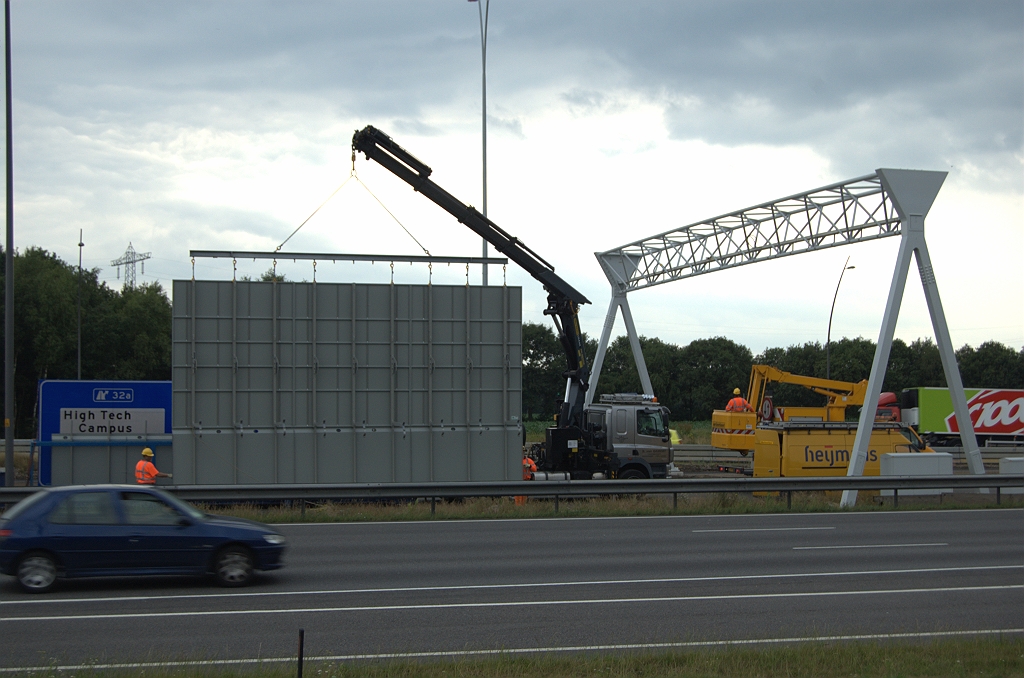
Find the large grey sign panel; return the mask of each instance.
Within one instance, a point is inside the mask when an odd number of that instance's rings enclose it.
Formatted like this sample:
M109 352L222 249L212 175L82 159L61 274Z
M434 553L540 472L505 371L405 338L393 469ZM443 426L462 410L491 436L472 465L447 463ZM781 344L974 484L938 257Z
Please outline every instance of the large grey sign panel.
M387 285L232 281L174 281L173 292L174 481L181 483L311 483L500 480L518 477L521 458L521 287Z

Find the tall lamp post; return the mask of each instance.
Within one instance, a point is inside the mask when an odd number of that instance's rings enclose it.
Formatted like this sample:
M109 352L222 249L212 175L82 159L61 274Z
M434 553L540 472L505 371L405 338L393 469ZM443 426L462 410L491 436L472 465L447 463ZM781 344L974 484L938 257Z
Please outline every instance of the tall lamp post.
M14 256L13 172L12 137L11 60L10 27L10 0L5 0L5 61L6 83L6 203L5 302L4 332L5 336L4 397L5 457L5 485L14 486L14 404L14 309L13 270Z
M79 249L77 304L77 379L81 381L81 367L82 363L81 350L82 329L81 320L81 296L82 274L82 249L84 245L82 228L80 231L80 236L78 245Z
M468 0L477 3L480 25L482 63L482 192L482 216L487 217L487 153L486 96L486 57L487 31L489 12L489 0ZM488 267L486 263L482 265L482 282L483 286L488 286ZM486 259L488 255L488 244L486 239L482 239L482 257Z
M854 269L856 267L848 265L850 257L848 256L840 275L835 292L830 313L826 344L826 378L830 380L830 338L832 318L840 285L844 274L846 270Z

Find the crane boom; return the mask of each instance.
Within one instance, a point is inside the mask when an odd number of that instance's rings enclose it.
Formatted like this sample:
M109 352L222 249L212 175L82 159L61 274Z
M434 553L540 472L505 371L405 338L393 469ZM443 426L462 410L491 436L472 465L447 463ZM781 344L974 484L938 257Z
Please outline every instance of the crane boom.
M559 428L582 425L584 402L588 386L589 370L577 314L580 304L590 303L588 299L556 274L553 266L515 237L510 235L473 207L466 205L429 179L432 169L401 147L389 136L372 125L354 133L352 141L353 153L362 152L366 158L376 161L493 245L497 251L507 256L543 285L548 294L548 305L543 314L553 317L566 356L567 368L564 375L567 380L565 399L562 405L558 423Z

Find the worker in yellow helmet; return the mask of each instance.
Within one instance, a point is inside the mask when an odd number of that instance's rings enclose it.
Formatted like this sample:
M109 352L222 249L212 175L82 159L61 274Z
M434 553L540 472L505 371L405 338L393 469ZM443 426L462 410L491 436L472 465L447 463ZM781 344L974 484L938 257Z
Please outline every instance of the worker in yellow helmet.
M154 454L151 448L147 447L141 451L142 458L138 462L135 469L136 481L139 484L155 484L157 477L162 477L171 478L173 474L159 472L152 461Z
M753 410L748 401L741 396L741 392L739 388L734 388L733 392L734 396L728 403L726 407L726 411L731 412L752 412Z

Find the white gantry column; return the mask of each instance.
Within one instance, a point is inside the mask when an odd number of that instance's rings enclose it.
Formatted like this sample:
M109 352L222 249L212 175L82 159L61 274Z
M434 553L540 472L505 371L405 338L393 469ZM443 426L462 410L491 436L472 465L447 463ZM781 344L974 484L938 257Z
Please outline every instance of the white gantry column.
M613 292L609 305L594 361L591 369L589 385L585 400L587 405L592 403L601 370L618 310L621 309L628 337L643 389L645 394L654 395L653 389L641 348L631 312L625 292Z
M863 474L878 401L887 366L912 255L916 258L934 332L970 471L975 474L985 473L968 409L924 234L924 220L946 176L945 172L885 169L878 169L877 173L901 219L901 243L880 332L847 475L858 476ZM843 493L841 506L848 507L856 504L857 492L848 490Z

